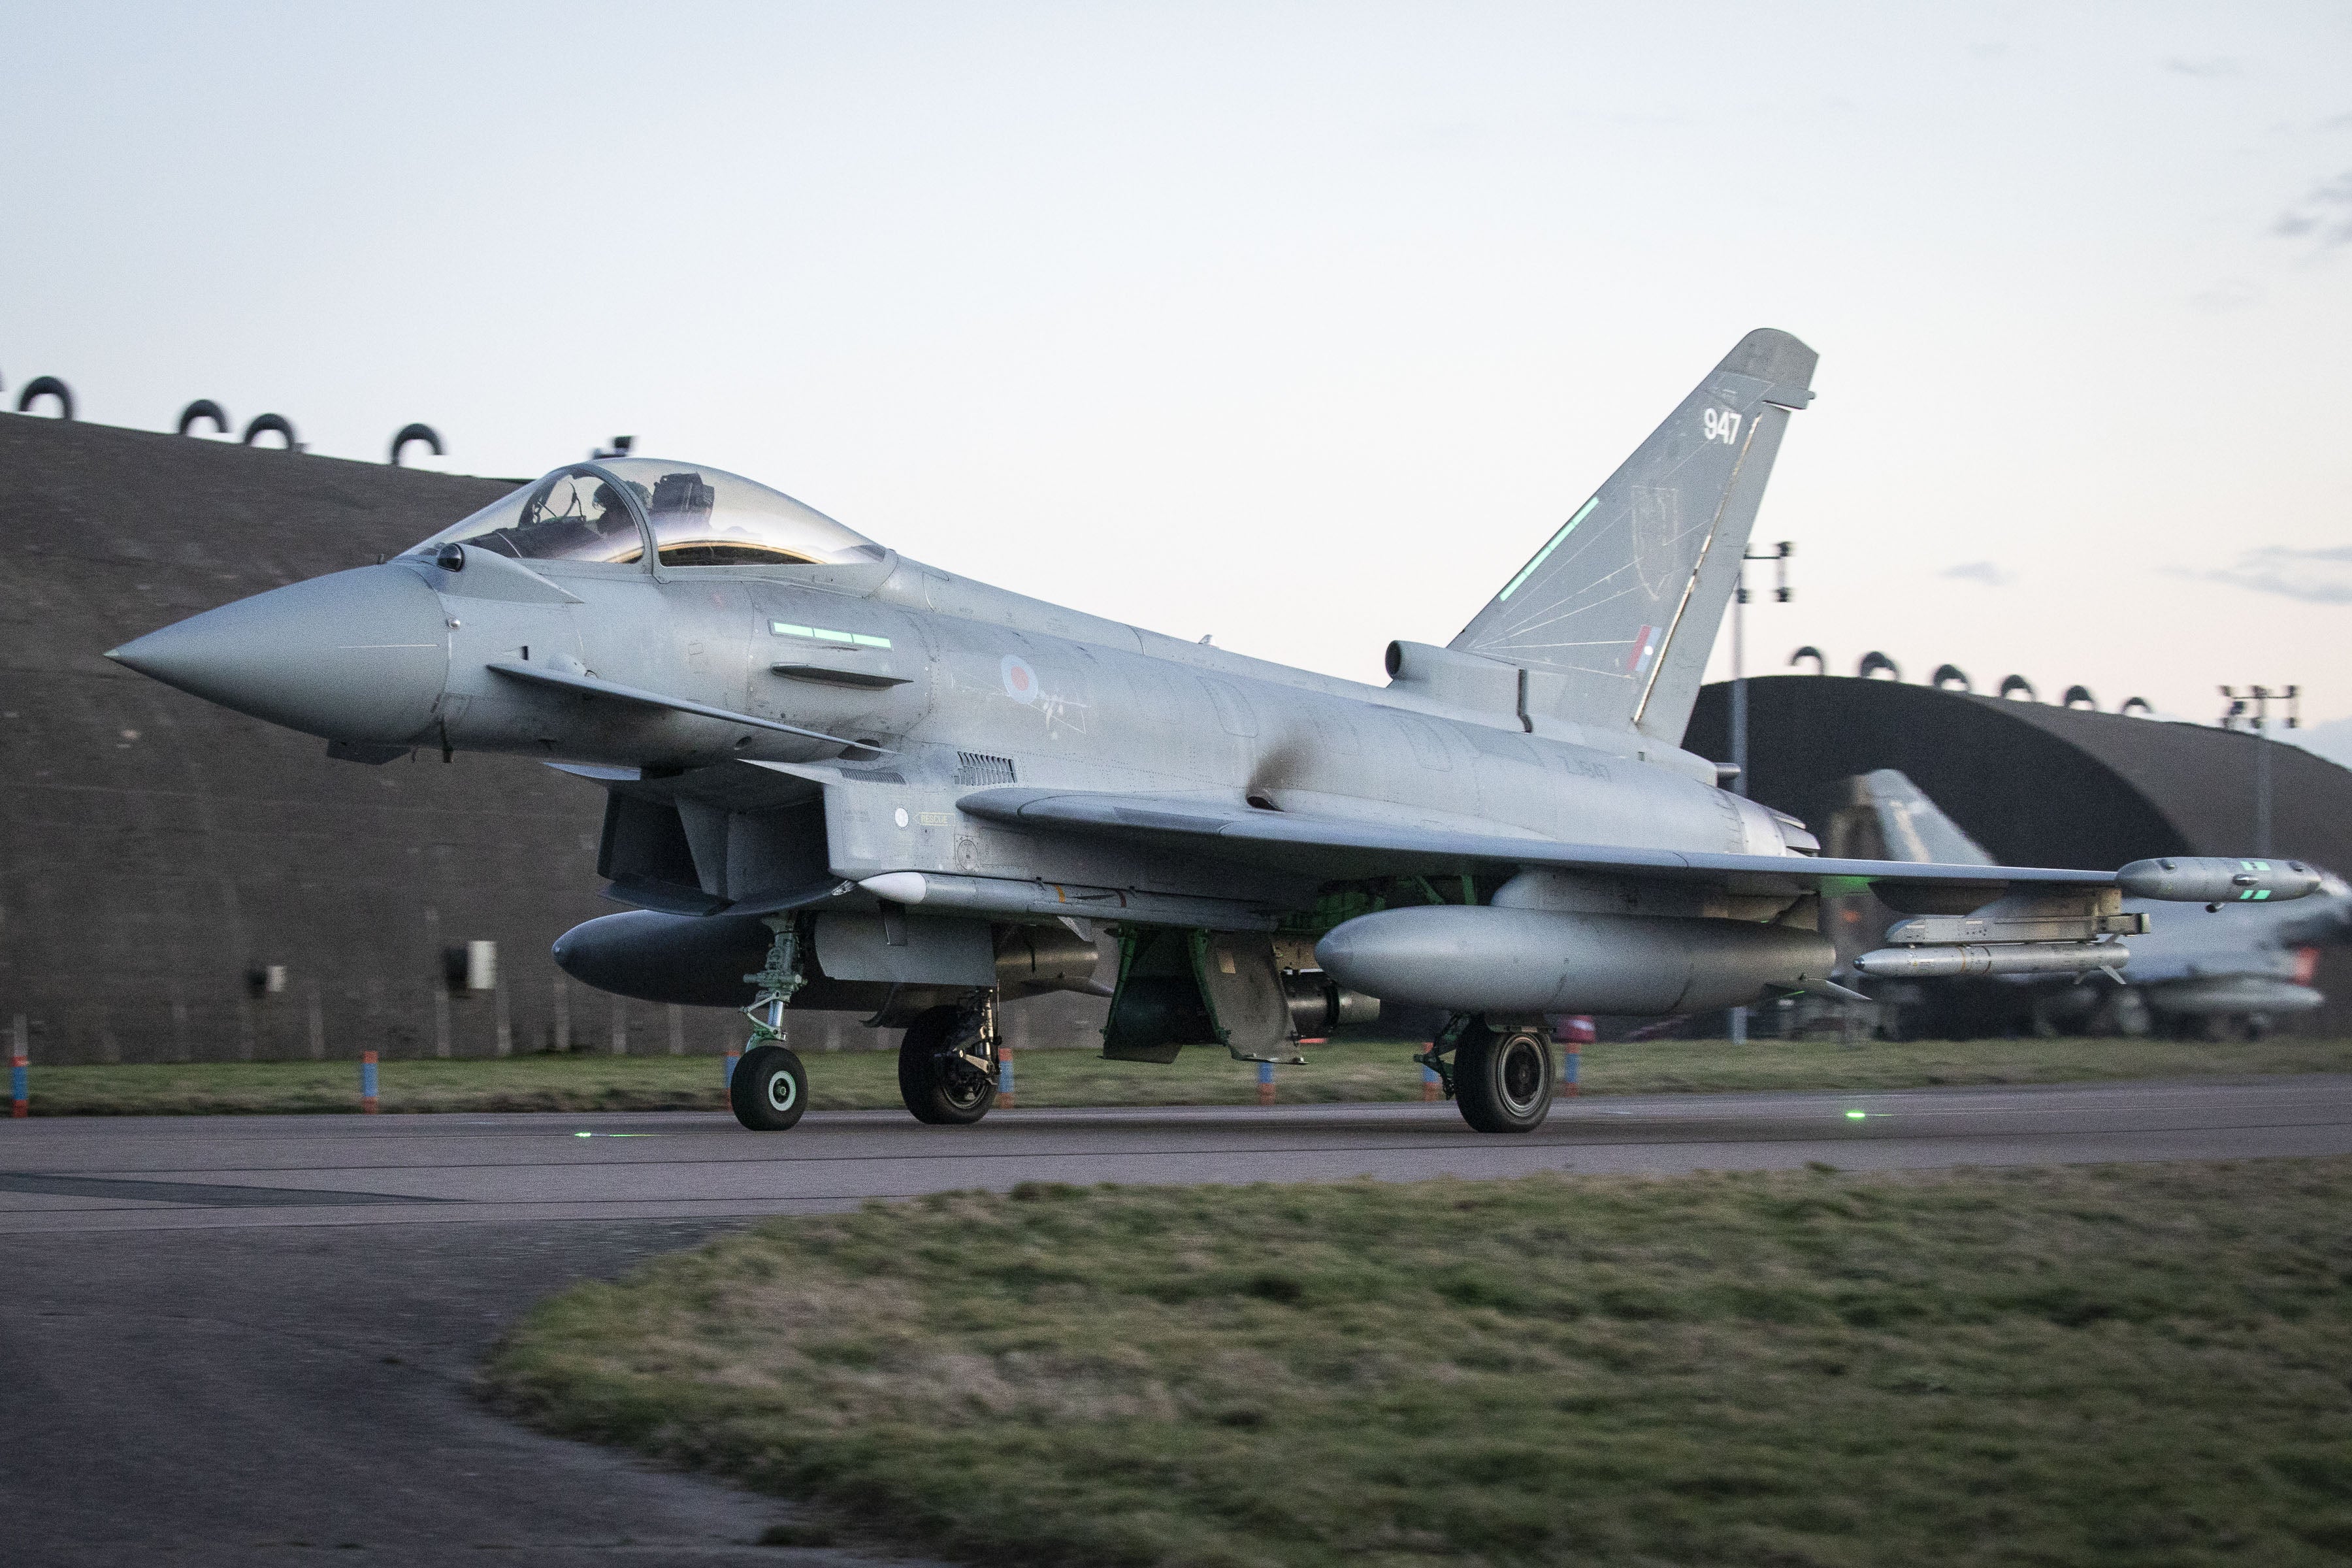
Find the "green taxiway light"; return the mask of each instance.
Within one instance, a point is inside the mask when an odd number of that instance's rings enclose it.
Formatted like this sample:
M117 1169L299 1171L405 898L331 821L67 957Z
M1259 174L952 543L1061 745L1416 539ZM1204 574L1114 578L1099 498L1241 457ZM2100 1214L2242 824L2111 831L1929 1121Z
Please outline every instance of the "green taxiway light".
M1845 1117L1850 1120L1864 1120L1867 1113L1860 1110L1850 1110L1844 1112Z

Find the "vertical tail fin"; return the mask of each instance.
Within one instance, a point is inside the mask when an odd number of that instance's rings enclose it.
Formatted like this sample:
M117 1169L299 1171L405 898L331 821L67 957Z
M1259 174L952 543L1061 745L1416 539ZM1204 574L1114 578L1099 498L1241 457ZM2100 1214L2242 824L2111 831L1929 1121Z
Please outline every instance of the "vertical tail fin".
M1839 857L1949 865L1992 865L1998 863L1904 773L1890 768L1847 779L1850 800L1834 816L1830 832L1840 845L1832 851Z
M1787 332L1763 328L1749 333L1448 646L1518 667L1527 672L1527 711L1538 725L1546 718L1624 730L1678 744L1687 721L1790 411L1806 406L1817 354Z

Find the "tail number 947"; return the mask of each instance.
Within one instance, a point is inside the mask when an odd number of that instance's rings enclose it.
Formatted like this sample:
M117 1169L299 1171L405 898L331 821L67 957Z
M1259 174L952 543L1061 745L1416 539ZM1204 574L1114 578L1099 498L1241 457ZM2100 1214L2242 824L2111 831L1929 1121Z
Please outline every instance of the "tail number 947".
M1720 440L1727 444L1735 443L1742 416L1731 410L1708 407L1703 411L1703 426L1706 441Z

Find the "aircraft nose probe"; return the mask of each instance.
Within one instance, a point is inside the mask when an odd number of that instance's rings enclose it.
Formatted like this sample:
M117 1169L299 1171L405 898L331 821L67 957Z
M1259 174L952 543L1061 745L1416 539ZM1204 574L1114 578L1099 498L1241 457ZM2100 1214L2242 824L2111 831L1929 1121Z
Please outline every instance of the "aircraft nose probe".
M105 657L145 675L237 711L335 742L414 743L432 723L448 673L448 623L439 597L414 570L390 564L363 567L284 586L177 622L108 651Z

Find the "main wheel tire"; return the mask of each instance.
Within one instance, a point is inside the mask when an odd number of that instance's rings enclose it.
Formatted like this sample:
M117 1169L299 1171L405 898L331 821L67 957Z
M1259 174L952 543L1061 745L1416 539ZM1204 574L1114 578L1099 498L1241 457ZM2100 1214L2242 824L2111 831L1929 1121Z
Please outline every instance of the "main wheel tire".
M797 1056L786 1047L771 1044L754 1047L739 1058L729 1084L730 1106L740 1123L750 1130L763 1131L789 1130L798 1122L806 1108L807 1091L805 1072Z
M903 1103L918 1121L933 1125L969 1125L980 1121L993 1105L994 1085L986 1076L958 1073L953 1064L943 1058L959 1024L959 1008L943 1005L919 1014L901 1038L898 1061L898 1077Z
M1525 1133L1540 1126L1547 1118L1554 1095L1554 1061L1549 1040L1539 1032L1520 1028L1499 1034L1480 1027L1461 1042L1455 1052L1456 1100L1465 1121L1475 1131L1491 1133Z

